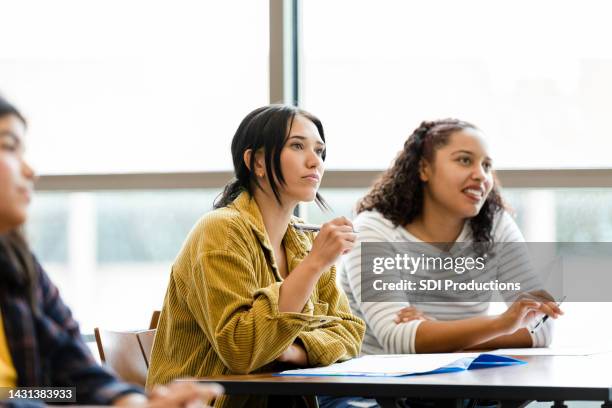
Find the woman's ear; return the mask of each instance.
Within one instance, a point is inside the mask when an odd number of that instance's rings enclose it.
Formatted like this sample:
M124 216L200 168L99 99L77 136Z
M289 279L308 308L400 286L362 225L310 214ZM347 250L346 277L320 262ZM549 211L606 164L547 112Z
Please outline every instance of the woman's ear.
M253 149L246 149L243 155L243 159L247 168L259 178L263 178L265 175L265 166L264 162L263 151L259 150L258 152L253 153ZM251 160L253 155L254 154L254 157L253 169L251 169Z
M430 163L426 160L425 159L421 159L419 163L419 175L422 182L425 182L429 181L431 172L431 167Z
M249 171L251 171L250 164L252 153L252 149L248 149L244 151L243 156L243 160L245 165Z

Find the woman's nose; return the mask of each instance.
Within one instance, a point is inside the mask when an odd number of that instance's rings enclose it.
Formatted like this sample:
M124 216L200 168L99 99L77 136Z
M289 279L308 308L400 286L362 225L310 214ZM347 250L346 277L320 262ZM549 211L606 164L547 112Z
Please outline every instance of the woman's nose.
M486 177L486 172L482 165L477 165L473 171L473 178L479 180L484 180Z
M35 181L37 178L36 172L34 170L25 159L22 159L22 165L21 163L22 168L22 172L23 176L30 180Z
M307 163L308 167L317 167L321 166L322 162L320 155L313 151L312 150L308 156Z

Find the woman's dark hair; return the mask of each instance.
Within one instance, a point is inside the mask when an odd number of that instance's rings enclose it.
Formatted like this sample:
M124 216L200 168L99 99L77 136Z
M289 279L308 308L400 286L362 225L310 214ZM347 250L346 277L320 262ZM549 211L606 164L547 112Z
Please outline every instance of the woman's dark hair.
M255 153L263 148L267 179L278 203L282 205L279 189L276 180L282 185L286 183L282 173L280 160L281 152L293 124L294 118L298 115L305 117L315 125L323 142L325 142L324 130L321 121L310 113L296 107L287 105L273 104L256 109L247 115L240 124L232 140L231 148L234 170L234 179L229 182L214 203L214 208L224 207L233 202L242 191L247 191L253 196L253 183L261 189L261 185L250 169L254 169ZM329 206L318 192L315 201L320 208L328 210ZM244 151L253 150L248 167L244 160ZM325 160L326 152L322 151L322 159Z
M21 228L19 228L0 235L0 251L4 253L9 261L15 269L20 279L25 285L27 289L28 299L31 305L34 306L34 293L36 288L37 274L34 258L30 250ZM0 95L0 119L10 115L17 117L25 125L26 121L23 115L11 104Z
M423 182L420 177L421 162L424 159L433 164L436 150L448 143L450 137L453 133L467 129L478 129L474 124L455 119L444 119L432 121L423 121L420 125L408 138L391 167L382 174L365 197L360 200L357 205L357 213L370 210L375 210L379 212L396 226L409 224L423 212ZM478 214L469 220L475 243L488 244L492 242L491 232L494 218L497 212L504 208L503 202L497 186L498 182L494 175L494 186Z
M0 119L6 116L13 115L19 119L24 125L28 124L25 118L15 106L10 103L4 98L0 94Z
M16 229L4 234L0 234L0 251L8 261L17 273L17 279L20 285L24 288L26 295L31 307L35 310L35 294L38 278L34 258L30 250L24 234L21 229Z

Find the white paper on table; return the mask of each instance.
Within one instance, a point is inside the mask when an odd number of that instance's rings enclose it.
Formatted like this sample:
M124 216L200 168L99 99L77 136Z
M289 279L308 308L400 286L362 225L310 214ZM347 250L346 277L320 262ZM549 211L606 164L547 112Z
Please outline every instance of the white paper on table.
M548 348L531 348L499 349L486 353L490 354L510 356L585 356L612 351L612 348L580 347L550 347Z
M412 354L390 355L369 355L324 367L302 369L286 370L279 374L284 375L332 376L336 375L355 376L398 376L431 372L464 358L476 358L480 353L440 353L438 354Z

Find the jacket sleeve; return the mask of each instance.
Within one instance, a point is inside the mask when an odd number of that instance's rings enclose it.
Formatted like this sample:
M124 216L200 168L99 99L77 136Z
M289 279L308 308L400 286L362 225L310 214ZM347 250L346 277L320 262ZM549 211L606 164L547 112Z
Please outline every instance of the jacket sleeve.
M214 349L225 365L234 373L249 373L275 360L291 345L303 330L319 327L339 318L314 314L314 307L311 302L307 303L301 313L279 312L278 306L280 281L262 288L258 285L254 263L243 252L217 249L203 252L193 267L187 303L196 320L211 342Z
M37 340L40 346L41 355L46 365L46 376L50 382L50 386L76 387L76 399L79 404L109 404L118 397L130 393L143 393L140 388L121 382L95 361L89 349L82 339L77 322L73 318L70 310L63 302L56 287L38 264L39 278L38 298L41 299L40 310L36 312Z
M304 330L297 336L304 346L308 356L308 362L310 366L323 366L356 357L359 355L365 330L365 323L351 313L346 296L338 287L336 281L336 270L335 265L321 278L317 286L319 291L318 302L314 305L316 313L318 307L321 313L325 313L330 316L340 318L317 328Z

